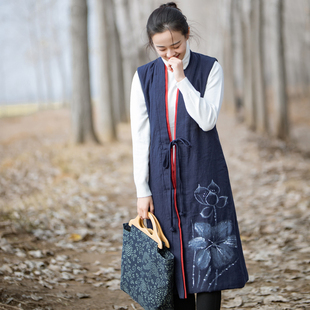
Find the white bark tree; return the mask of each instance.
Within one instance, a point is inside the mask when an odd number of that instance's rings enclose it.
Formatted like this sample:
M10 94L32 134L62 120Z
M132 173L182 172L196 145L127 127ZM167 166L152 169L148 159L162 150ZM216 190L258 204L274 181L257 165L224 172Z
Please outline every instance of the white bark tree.
M131 2L128 0L114 0L116 9L116 20L117 26L120 36L123 70L124 87L125 107L126 119L129 120L129 104L130 98L131 84L134 73L138 66L138 61L137 48L138 44L134 35L134 29L132 19L130 14L131 10Z
M244 68L243 77L243 86L245 117L245 121L247 125L250 129L255 130L256 126L255 117L255 110L253 90L253 78L252 55L252 32L251 21L253 18L253 11L252 4L253 0L251 0L242 3L244 4L243 11L242 27L243 45L243 70Z
M276 137L285 140L289 138L288 104L287 96L286 91L287 91L286 76L286 70L284 50L284 24L283 20L284 10L284 2L281 0L274 0L274 20L273 35L274 39L272 44L273 44L272 58L273 74L274 99L275 105L275 133Z
M86 0L71 0L71 34L72 68L72 103L71 101L72 117L73 140L75 143L94 142L99 143L94 130L92 114L92 109L90 89L89 62L88 47L88 40L87 25L88 13Z
M234 53L232 40L233 36L233 0L224 0L223 7L225 11L223 15L223 25L224 23L223 32L223 55L224 57L223 68L225 76L225 83L223 103L224 107L231 112L235 112L235 106L236 108L235 102L236 98L235 97L234 78L233 61L233 53Z
M306 7L306 30L304 33L304 46L303 50L304 50L303 64L303 73L304 71L303 77L304 83L303 88L304 86L304 91L303 91L305 96L310 97L310 60L309 62L310 56L310 0L307 0Z
M52 16L54 19L50 21L51 34L52 46L52 53L55 59L61 82L61 97L60 101L64 107L67 103L68 84L66 76L66 70L64 54L64 50L60 36L63 29L62 25L58 23L57 17L59 13L59 8L56 7L56 2L50 2L50 7L53 12Z
M252 28L253 32L252 41L252 61L254 88L254 99L256 110L256 130L261 133L266 133L269 131L268 124L267 112L266 101L265 84L263 68L264 68L263 53L263 0L258 1L253 1L253 13Z
M52 77L52 72L53 70L51 61L52 59L51 48L52 44L50 34L50 30L51 30L49 21L51 12L49 2L42 0L36 2L37 17L35 21L38 23L37 28L40 39L39 44L40 42L42 54L41 55L43 72L44 72L46 92L47 94L47 100L46 105L54 101L55 97L54 81Z
M112 0L101 1L103 0L97 0L96 4L99 50L99 98L98 102L100 135L104 141L110 142L116 140L117 136L116 129L115 111L113 107L113 87L112 82L117 83L117 81L113 81L113 77L112 70L116 70L113 67L109 46L113 45L111 38L114 32L114 25L113 11L113 4Z
M124 83L124 79L123 62L120 38L119 32L117 28L116 21L116 15L115 4L113 0L112 0L109 14L110 16L109 22L111 23L109 35L109 40L110 44L106 47L108 47L109 58L111 59L112 65L110 75L111 73L111 78L109 81L112 85L112 91L113 89L112 98L113 100L112 105L114 109L115 113L115 117L117 122L123 122L128 121L125 100Z
M40 108L43 103L48 101L47 93L44 89L46 84L45 80L46 76L42 68L42 47L40 43L40 39L38 31L38 25L37 21L38 15L36 8L36 3L37 2L33 1L26 2L20 3L22 5L20 13L20 17L26 20L26 24L29 44L30 48L27 54L28 58L32 64L34 72L36 88L37 95L36 95Z
M244 68L243 59L243 50L242 46L243 42L242 31L242 19L243 15L242 8L242 0L234 0L233 3L233 51L234 55L233 64L234 78L235 100L236 100L235 107L235 115L238 121L244 121L243 108L244 103L243 90L243 66Z

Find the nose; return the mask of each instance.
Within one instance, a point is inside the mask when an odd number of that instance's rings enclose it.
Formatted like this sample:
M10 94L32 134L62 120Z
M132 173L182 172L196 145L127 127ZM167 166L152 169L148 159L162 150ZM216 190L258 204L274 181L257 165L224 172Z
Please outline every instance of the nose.
M175 55L175 51L172 49L168 49L166 54L167 58L170 58Z

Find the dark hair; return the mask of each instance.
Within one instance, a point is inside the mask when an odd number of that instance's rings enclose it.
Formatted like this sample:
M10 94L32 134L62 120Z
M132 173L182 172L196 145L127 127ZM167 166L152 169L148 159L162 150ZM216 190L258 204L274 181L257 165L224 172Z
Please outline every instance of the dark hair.
M180 31L185 37L189 31L189 27L187 22L187 18L183 15L181 11L174 2L168 2L168 3L160 5L161 6L152 12L148 19L146 29L147 27L148 43L148 47L153 47L153 43L152 38L156 33L161 33L167 30L172 31Z

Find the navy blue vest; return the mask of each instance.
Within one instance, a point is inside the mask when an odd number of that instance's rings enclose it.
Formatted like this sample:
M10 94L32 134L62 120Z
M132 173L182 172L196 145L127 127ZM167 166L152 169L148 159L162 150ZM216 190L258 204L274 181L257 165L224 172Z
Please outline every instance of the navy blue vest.
M150 123L150 133L151 137L149 165L149 183L153 198L155 209L155 213L171 246L171 250L175 256L175 286L180 298L186 298L189 293L209 292L243 287L248 280L248 276L243 255L236 216L227 167L217 132L216 127L209 131L203 131L187 112L181 92L179 95L175 128L176 132L175 139L169 138L166 110L165 89L166 82L165 77L166 67L163 60L159 58L137 69L144 94ZM185 71L186 76L197 91L204 95L209 74L216 59L200 54L191 52L190 62ZM173 147L175 151L175 160L171 159Z

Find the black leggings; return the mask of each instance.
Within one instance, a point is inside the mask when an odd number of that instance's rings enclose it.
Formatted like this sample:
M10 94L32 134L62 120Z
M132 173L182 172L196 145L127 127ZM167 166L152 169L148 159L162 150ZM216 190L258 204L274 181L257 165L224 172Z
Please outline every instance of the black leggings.
M215 292L205 293L198 293L197 296L197 308L196 310L220 310L221 302L221 291L213 291ZM180 299L177 294L174 297L174 309L177 310L195 310L195 296L194 294L189 294L187 299Z

